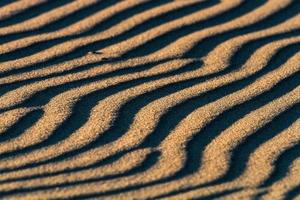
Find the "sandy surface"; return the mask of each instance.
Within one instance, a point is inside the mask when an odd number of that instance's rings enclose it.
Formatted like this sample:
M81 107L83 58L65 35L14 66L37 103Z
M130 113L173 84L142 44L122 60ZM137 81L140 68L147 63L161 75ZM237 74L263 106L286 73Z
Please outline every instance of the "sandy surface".
M0 199L7 199L265 199L300 199L300 0L103 0L2 0L0 4Z

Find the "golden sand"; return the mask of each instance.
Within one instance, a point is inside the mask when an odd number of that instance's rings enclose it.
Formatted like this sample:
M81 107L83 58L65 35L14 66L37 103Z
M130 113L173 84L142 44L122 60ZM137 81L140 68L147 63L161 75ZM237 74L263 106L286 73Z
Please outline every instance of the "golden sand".
M300 199L300 18L300 2L296 0L169 0L119 0L76 0L72 1L20 0L1 4L0 13L0 198L7 199L255 199Z

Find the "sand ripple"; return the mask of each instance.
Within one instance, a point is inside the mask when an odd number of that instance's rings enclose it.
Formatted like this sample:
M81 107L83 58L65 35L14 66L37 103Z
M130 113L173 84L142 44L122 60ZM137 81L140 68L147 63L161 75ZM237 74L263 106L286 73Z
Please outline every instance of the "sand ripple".
M300 2L296 0L145 0L141 1L133 0L27 0L17 1L3 0L0 5L0 197L6 199L84 199L89 198L112 199L293 199L300 195Z

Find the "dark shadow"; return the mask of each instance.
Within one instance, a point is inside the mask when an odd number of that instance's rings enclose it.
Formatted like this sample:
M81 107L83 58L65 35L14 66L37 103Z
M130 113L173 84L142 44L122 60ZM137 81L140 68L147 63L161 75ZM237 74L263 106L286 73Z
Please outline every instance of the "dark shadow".
M39 110L34 110L28 113L24 116L22 117L3 133L1 135L0 140L0 144L12 139L13 139L21 135L24 131L25 130L29 128L35 124L43 114L43 110L41 109L37 109Z
M183 73L192 70L202 65L198 62L193 63L195 64L190 64L177 70L139 79L130 81L103 89L91 93L85 96L79 101L75 105L72 112L71 116L62 123L59 128L55 130L51 136L46 140L40 143L16 151L4 153L0 155L1 159L32 151L40 148L44 148L50 145L56 144L57 142L65 139L71 135L75 131L83 125L88 120L90 113L91 109L101 100L109 96L125 89L133 87L142 83L159 79L177 74ZM55 87L56 91L52 87L52 89L37 93L31 98L17 107L24 107L41 106L49 101L54 95L54 94L58 94L76 87L78 84L82 84L84 80L81 80L68 85L60 86ZM118 138L127 128L128 122L122 123L127 125L119 127L122 129L116 129L114 135L109 134L110 138L105 136L98 140L97 141L103 144ZM144 70L148 68L154 67L157 63L151 63L151 65L146 65L135 68L133 70ZM123 120L127 119L131 120L135 113L131 109L130 114L130 118L129 116L123 119ZM91 82L95 80L89 78L87 81ZM128 74L132 72L132 69L129 69ZM99 76L98 79L103 77Z
M12 33L1 36L0 37L1 41L4 43L11 42L11 41L35 35L52 32L71 25L79 21L92 15L97 12L101 11L113 5L119 1L117 0L107 0L103 1L99 1L87 7L78 10L73 12L70 14L60 19L53 21L49 22L49 23L42 26L34 29L16 33ZM42 44L44 43L39 43L39 45L44 46L46 50L47 46L47 45ZM10 53L7 53L7 54L9 58ZM24 46L23 50L27 49ZM33 44L32 48L35 49ZM53 40L49 40L47 41L51 41ZM23 54L21 55L25 55L27 54Z
M216 46L229 39L241 35L254 32L263 30L279 24L284 22L289 19L290 19L300 13L299 5L300 7L300 2L298 1L293 1L290 5L283 9L256 23L252 25L240 28L235 29L230 31L213 36L201 41L196 45L189 51L185 53L184 57L202 57L215 48ZM248 2L251 4L252 0L251 2ZM243 51L238 51L241 52Z
M161 6L163 3L167 3L170 1L162 0L155 1L145 1L145 2L119 12L93 27L92 29L77 35L62 37L57 39L53 39L41 42L22 48L0 55L0 61L5 62L3 61L13 60L17 58L20 58L34 54L51 47L57 44L70 40L83 37L90 35L96 34L96 33L107 29L128 18L145 11L145 10L153 8L157 6ZM98 49L94 49L81 47L77 50L81 52L80 55L84 55L89 52L85 50L83 54L83 49L89 49L89 51L94 51ZM109 4L103 6L105 7L100 7L100 10L104 9L113 4L113 3ZM18 37L19 39L21 33L20 33Z
M277 92L277 85L272 90L261 95L247 102L237 106L230 110L224 112L216 119L209 124L203 129L195 136L191 140L188 144L187 149L187 159L185 167L176 174L166 178L151 182L139 185L128 186L128 187L118 189L103 193L99 193L98 196L106 195L110 195L134 190L139 189L157 184L173 181L179 179L196 172L199 168L201 164L201 156L206 145L208 144L216 137L220 134L221 129L223 130L231 124L228 123L234 123L235 116L240 115L240 117L244 116L243 113L246 112L240 109L246 108L245 111L248 108L260 107L263 102L259 102L259 98L268 98L267 96ZM221 183L221 181L219 180L211 183L197 186L189 188L181 189L169 192L172 195L181 193L182 191L186 192L192 190L203 187ZM284 85L287 83L284 81L279 85ZM281 115L285 116L288 110ZM232 117L232 113L237 113L236 115ZM166 193L165 196L169 196L169 193ZM285 90L281 92L286 92ZM250 109L247 111L250 112ZM244 165L243 163L240 165Z
M35 94L32 98L22 104L17 107L24 106L28 107L33 106L40 106L46 103L54 96L62 92L80 85L86 84L96 80L102 79L110 77L124 74L128 74L139 71L145 70L149 68L149 64L144 66L127 69L123 69L112 72L107 74L101 75L95 77L72 82L63 86L57 86ZM244 63L254 50L254 48L258 48L263 45L273 41L269 38L256 41L250 43L241 48L241 52L246 52L241 55L238 53L234 55L231 61L233 63L230 67L219 73L207 77L199 78L195 79L196 83L200 80L203 81L218 75L222 75L238 68ZM293 54L298 51L299 44L289 46L285 48L279 52L283 52L287 49L293 49L284 53L284 59L277 59L277 55L272 59L279 63L275 66L279 66ZM192 109L184 109L185 111L181 112L183 117L188 113L192 111ZM202 105L198 103L190 104L194 109ZM178 72L182 73L185 72L187 68L182 68L175 72ZM183 87L184 86L182 83L178 86L183 88L191 86L190 82L187 86ZM294 33L280 35L281 37L294 35ZM110 95L117 91L115 91L110 88L108 90L111 92L107 95ZM219 98L225 94L221 93L213 100ZM130 105L131 114L134 114L136 112L132 112L132 109ZM88 99L92 99L90 95L88 95ZM98 102L98 98L95 98L95 102ZM84 108L92 108L88 106L84 106ZM241 62L235 62L235 60L243 61ZM82 123L74 122L74 124L80 124ZM121 128L117 128L120 133ZM155 99L156 99L161 96L156 96ZM139 103L135 103L135 105L140 105ZM169 88L167 93L170 93ZM152 94L157 94L157 91ZM107 97L104 94L103 98ZM239 89L243 87L240 85ZM86 116L90 115L88 112ZM173 71L172 74L176 74ZM158 77L162 77L159 74ZM150 94L144 94L148 96ZM80 110L84 110L82 107ZM129 111L125 112L128 114ZM154 140L148 140L151 141L156 141ZM167 122L163 124L168 124ZM154 66L152 63L151 66ZM298 30L296 33L298 34ZM56 90L54 94L53 92ZM124 119L123 117L120 119ZM68 124L70 123L68 120ZM153 63L158 64L160 63ZM46 92L49 91L50 93ZM75 118L78 119L78 117Z
M47 93L52 90L54 91L58 88L61 88L56 92L67 91L61 87L73 88L82 85L107 78L129 74L136 72L140 72L149 68L151 68L157 65L171 60L166 59L158 61L146 63L147 64L138 65L132 68L131 67L118 69L114 71L110 72L106 72L102 74L97 75L93 77L78 80L74 81L68 83L63 86L59 85L60 86L54 86L42 91ZM88 70L93 68L100 67L105 64L113 64L117 62L113 61L104 61L102 60L97 62L88 64L69 70L67 70L42 77L34 78L26 80L23 80L12 83L2 84L0 88L0 95L3 95L8 92L23 86L51 78L59 76L62 76ZM34 95L38 95L42 96L41 99L47 99L46 96L39 94L42 92L39 92ZM47 101L40 102L37 104L41 105L45 103L42 102L47 102L50 100L49 94L47 97L49 97ZM54 95L60 93L53 93L53 97ZM35 101L40 100L35 98ZM36 104L35 102L30 104ZM31 99L27 101L32 101Z
M21 69L15 69L1 74L0 76L5 76L13 74L18 73L29 71L39 68L46 67L50 65L75 58L85 54L90 51L94 51L100 49L105 46L105 42L106 43L112 44L108 41L112 41L110 39L108 40L100 41L93 43L86 45L88 46L83 46L71 52L55 58L51 59L47 61L36 64L32 66L25 67ZM279 13L283 12L286 13L290 8L290 7L285 10L285 9L279 12ZM256 3L261 5L262 1L257 1L259 3ZM277 18L276 15L275 13L273 18ZM253 1L251 5L252 6L254 6ZM189 28L187 27L183 27L183 29ZM217 19L220 16L216 16ZM209 19L207 23L211 21ZM280 21L281 20L276 21L279 23ZM168 36L171 33L167 33ZM230 17L230 19L235 17L233 16L234 17ZM262 22L265 23L264 19ZM222 16L219 18L223 18ZM174 36L177 34L173 34ZM117 41L115 42L119 42L121 41ZM145 51L143 50L141 49L141 51ZM160 42L161 44L161 39ZM39 45L42 46L44 45ZM27 51L22 51L25 52Z
M234 56L231 57L230 62L232 63L231 68L228 68L219 73L216 73L215 76L217 76L226 72L236 69L244 63L245 63L250 56L252 54L259 48L264 45L272 42L278 40L290 37L299 36L300 32L298 29L291 32L286 33L278 34L264 38L259 39L248 43L244 45L236 52ZM0 90L0 96L7 92L12 90L23 85L28 84L50 78L65 75L79 72L90 69L95 67L99 67L100 65L122 61L122 59L118 60L113 60L107 59L109 60L104 60L93 63L91 63L72 69L54 73L40 77L28 79L23 81L18 81L11 84L2 84ZM3 77L14 74L10 72L0 74L0 77ZM16 70L21 72L20 73L24 70L22 69Z
M138 111L152 101L215 77L223 75L240 68L253 53L261 46L283 38L298 36L299 30L287 33L279 34L254 41L242 46L232 58L228 68L220 72L206 76L178 82L141 95L122 106L112 127L96 140L83 147L44 161L30 164L11 169L3 169L1 173L24 169L61 161L114 141L121 137L128 129ZM242 89L264 75L277 68L293 55L299 51L300 42L281 49L262 70L248 77L213 90L187 100L173 107L163 115L154 131L137 147L117 153L105 159L88 166L75 168L53 173L48 173L3 181L1 183L19 180L27 180L94 168L112 163L128 153L143 148L154 148L160 145L170 132L183 118L196 109L234 92ZM187 148L187 161L185 166L176 174L166 178L143 184L125 187L107 192L79 196L74 199L98 197L120 193L179 179L196 172L201 165L201 158L204 148L223 131L248 113L263 106L290 91L300 85L300 72L284 79L270 90L224 112L205 127L189 141ZM1 154L0 159L16 156L55 144L67 138L87 121L92 108L101 100L120 91L151 81L198 69L203 63L195 62L180 69L156 75L127 82L88 94L79 100L73 108L72 113L48 139L40 143L18 150ZM183 27L163 35L126 53L120 58L89 64L76 69L10 84L3 85L0 89L0 95L24 85L55 76L82 71L106 63L114 63L123 59L146 55L162 48L182 36L204 28L226 22L253 10L265 3L265 1L246 1L243 5L226 12L206 21ZM230 168L224 177L205 185L219 184L233 180L243 173L250 155L259 146L275 136L300 117L300 105L299 103L281 114L249 137L234 149L233 153ZM114 38L89 44L64 55L21 69L13 70L0 74L0 77L42 68L57 63L84 55L88 52L95 51L111 44L119 42L165 22L179 18L203 8L215 5L218 1L206 1L204 2L169 12L160 18L156 17ZM298 13L299 2L295 1L290 6L255 24L217 35L200 42L183 57L203 57L220 43L236 36L267 28L284 21ZM168 1L149 1L149 2L126 10L118 14L88 31L78 35L43 42L8 53L0 56L0 60L9 60L32 54L59 43L75 38L93 34L108 28L133 15L163 4ZM37 93L30 99L16 106L7 109L36 106L42 106L55 96L65 91L102 79L146 70L169 60L163 60L132 68L124 69L50 88ZM114 174L103 177L56 185L14 190L0 193L0 195L29 192L60 187L64 187L114 179L140 173L147 170L156 163L160 153L152 152L143 163L122 174ZM276 162L276 168L271 177L264 183L264 187L272 184L285 176L291 163L300 156L299 149L300 145L298 144L283 153ZM17 122L0 138L0 143L21 135L23 131L32 126L43 114L43 110L36 110L27 114ZM52 29L48 25L39 30L34 30L23 34L34 34L58 29L73 23L99 10L99 7L83 9L74 13L79 13L75 18L73 14L52 24ZM14 16L6 22L0 22L0 26L4 23L18 23L47 11L70 2L66 0L62 1L48 1L40 10L30 12L31 8ZM204 185L198 186L172 191L163 195L165 197L193 190L205 186ZM239 190L226 191L203 198L205 199L217 198L232 193ZM299 194L299 186L288 193L287 198L292 198ZM12 34L6 38L14 39L26 36L21 33L17 36ZM114 1L107 1L103 8L113 5Z
M101 144L109 143L113 138L116 139L122 135L122 131L126 131L133 118L135 111L130 105L137 105L136 110L140 109L139 105L144 105L149 104L146 102L150 102L155 99L161 98L161 97L184 88L188 87L212 77L203 77L201 78L197 78L183 82L180 82L158 90L153 91L152 94L155 97L149 98L152 93L148 93L138 98L142 103L134 102L130 102L126 105L129 105L128 111L123 112L121 109L120 114L115 123L116 125L114 132L116 131L120 133L115 135L115 137L108 139L98 139L93 143L84 148L80 151L76 151L73 153L66 153L71 155L68 156L76 155L78 153L86 151L90 149L90 148L94 148L100 145L97 141L102 141ZM269 72L269 70L272 70L279 66L283 63L291 56L296 52L297 52L299 44L295 44L288 47L284 48L276 54L273 58L270 63L271 67L267 67L258 74L260 76ZM35 99L39 104L30 104L26 103L20 106L37 106L41 105L43 97L47 96L45 92L40 93L41 96L35 96L35 98L30 98L29 102ZM75 124L79 127L81 126L81 123L78 123L78 119L81 119L76 117L76 120L72 123L69 120L67 124ZM240 89L245 85L242 84L236 84L241 86L231 90L228 89L224 90L229 92ZM88 116L89 111L86 115L82 115L82 110L87 110L86 108L91 107L85 105L81 109L80 116ZM195 104L191 109L182 109L187 110L186 114L199 106L199 104ZM85 100L81 102L87 102L94 98L88 94ZM253 75L247 80L255 80L257 77L257 75ZM53 95L51 92L46 101L49 101ZM164 134L160 134L161 136L156 138L161 138L161 141L165 137ZM158 95L160 90L165 91L162 95ZM93 105L100 99L95 98L94 104L89 105ZM123 118L121 113L124 113L127 117ZM83 121L84 123L87 118L82 117ZM122 121L122 119L128 119L128 122ZM63 138L67 137L68 134L64 134ZM133 117L128 117L130 112ZM145 140L147 141L151 141L150 144L154 142L151 140ZM145 96L149 100L145 101ZM65 88L64 91L71 88ZM75 109L78 109L78 106L75 106ZM245 82L246 86L249 82ZM60 93L62 88L60 85ZM107 137L105 133L103 137ZM9 153L9 155L13 155L13 153ZM113 91L110 88L109 91ZM124 124L128 124L125 127ZM218 94L216 97L219 98ZM110 129L108 132L113 130ZM277 59L280 57L282 59ZM211 99L216 99L215 97ZM119 127L124 127L123 129ZM180 116L182 117L186 115ZM175 124L179 122L177 121ZM171 90L169 89L174 88ZM181 120L181 118L178 119ZM194 104L189 104L192 105ZM75 113L77 112L72 112ZM169 123L164 123L167 124ZM155 140L158 141L160 140ZM52 143L54 142L49 142ZM143 142L146 143L148 142Z
M245 1L242 5L232 9L211 19L180 28L178 30L174 30L156 38L128 52L127 52L122 56L127 57L134 57L143 56L154 52L168 45L172 42L179 38L202 29L227 22L243 15L256 9L260 6L262 6L265 1ZM294 16L299 13L299 2L295 1L286 8L281 10L258 22L247 26L229 31L208 37L201 41L189 51L184 54L183 57L196 58L200 58L204 56L219 44L231 38L244 34L261 30L271 27L280 23Z
M37 16L54 9L69 3L73 1L71 0L48 0L50 1L45 1L45 2L29 8L16 14L11 16L11 17L0 20L0 27L3 27L8 26L22 22L29 19Z
M299 186L297 187L296 187L287 193L284 199L285 200L289 200L296 199L296 196L297 198L300 194L300 186Z
M263 127L248 137L236 147L232 153L232 158L230 163L230 167L226 175L219 180L215 182L211 183L211 185L218 184L231 181L235 179L240 176L244 172L249 159L251 153L252 153L261 145L270 140L281 132L288 127L300 117L300 104L298 104L285 111ZM277 91L279 92L282 90L278 89ZM298 75L298 80L300 77ZM298 81L299 86L300 81ZM264 100L259 99L262 101Z
M0 3L0 7L3 7L8 5L14 2L14 0L1 0Z
M278 158L275 162L274 164L275 168L270 177L270 178L265 181L262 185L262 187L266 187L270 186L276 182L279 181L286 176L292 163L297 159L300 157L300 143L299 143L294 146L284 151ZM294 109L298 109L299 110L292 111L295 112L300 112L299 105L298 107ZM293 191L292 194L294 193Z
M153 164L157 162L158 159L160 154L158 151L153 151L155 152L150 153L146 158L140 165L136 166L129 170L124 173L120 174L107 175L102 177L97 177L84 180L71 182L62 184L56 184L49 186L42 186L31 188L22 188L14 190L8 191L4 191L6 192L0 191L1 198L2 197L17 193L25 193L32 192L45 189L53 189L58 187L63 188L70 186L74 186L87 183L95 183L101 181L119 178L136 174L143 172L149 169Z
M246 114L258 108L275 99L297 87L300 83L300 73L299 73L287 78L270 90L256 97L225 112L218 116L219 117L205 127L188 143L187 152L187 165L180 171L172 177L170 177L166 180L164 182L182 178L197 171L201 164L200 159L203 151L208 144L224 130ZM275 128L273 134L266 135L262 134L257 137L259 138L251 139L250 145L240 146L234 152L233 159L238 161L233 161L231 167L235 168L229 170L229 174L221 179L205 185L208 186L218 184L229 181L235 178L243 172L245 166L248 158L251 152L254 151L257 146L251 146L252 142L257 142L259 144L265 141L269 138L274 136L278 133ZM284 128L294 121L295 121L297 116L299 117L299 111L292 112L291 114L289 110L280 115L280 119L283 121L288 114L290 118L283 124L277 124L275 119L275 124L280 132L280 128ZM183 109L177 111L177 113L173 107L173 116L176 116L185 110ZM243 80L234 84L240 85L242 81L247 81ZM244 152L242 153L238 153L238 158L236 158L236 152ZM195 187L191 188L192 189L201 187L204 185ZM294 107L295 111L299 106L298 105ZM171 114L165 117L170 119ZM271 129L274 127L267 128L270 126L266 126L267 129ZM227 88L223 88L223 90L228 90ZM153 135L152 140L155 138ZM189 189L183 190L188 191ZM161 180L157 182L163 181Z
M215 120L207 126L189 142L187 150L187 154L188 154L186 163L188 163L184 168L172 177L167 178L164 182L165 182L181 178L195 172L199 169L201 163L200 162L201 155L206 145L210 143L219 133L235 121L240 117L247 113L247 108L249 113L251 108L257 107L264 102L257 102L261 96L259 96L253 100L250 100L251 104L242 104L239 106L237 106L231 110L225 112ZM244 163L243 164L240 159L237 166L243 168ZM205 185L212 185L221 183L223 181L217 181L210 184ZM272 91L277 91L275 87ZM240 172L238 170L236 177ZM162 180L156 182L162 182ZM270 93L267 92L266 95ZM131 189L136 189L135 187ZM151 185L153 184L148 184Z
M198 169L200 165L199 161L200 156L206 144L207 144L223 130L239 118L254 109L259 107L268 102L281 95L287 92L298 85L297 79L297 75L288 78L281 83L276 86L270 91L258 96L250 101L250 104L247 102L236 107L224 113L206 127L196 136L193 139L188 145L188 162L186 162L190 164L174 176L163 180L159 180L148 184L138 186L134 186L126 188L121 189L117 191L112 191L108 193L111 194L126 191L160 183L177 179L194 172ZM230 88L238 87L239 85L242 89L248 83L257 79L257 75L253 75L253 76L226 86L222 88L222 91L227 91L231 94ZM280 56L274 56L273 60L269 64L259 75L265 74L271 69L278 67L281 63L276 63L276 58L281 57L285 57L282 55ZM175 106L168 114L172 116L172 111L176 110L178 114L179 113L188 108L183 106ZM141 147L148 146L144 144L147 143L151 148L159 144L159 142L153 142L148 139L147 138ZM282 49L279 53L286 52L284 53L292 52ZM237 113L234 118L230 117L232 113ZM194 104L187 101L185 105L192 105ZM203 134L209 131L210 135ZM124 112L120 111L120 117ZM173 114L172 119L178 115L174 115ZM161 137L157 137L160 141L164 138L159 139ZM202 98L197 101L202 101L203 95ZM280 62L284 62L284 61L280 59ZM177 122L175 122L173 126L175 126ZM177 111L178 107L181 109Z
M38 52L46 49L52 46L74 39L87 36L96 34L115 25L120 22L134 15L150 9L156 7L160 6L169 2L165 0L161 0L157 1L150 1L140 5L138 5L120 12L109 18L101 23L98 24L91 29L77 35L73 35L45 41L34 44L27 47L17 49L13 51L0 55L0 61L5 61L27 56ZM211 0L213 1L195 2L195 4L178 9L173 10L169 12L155 17L141 24L137 25L131 29L121 34L106 40L101 40L81 47L74 52L78 55L85 55L89 51L95 51L106 46L120 42L139 34L154 27L175 19L177 19L186 15L213 5L217 3L217 0ZM18 33L18 34L6 36L2 40L7 42L13 38L18 38L23 37L23 33ZM32 35L35 34L33 31ZM73 15L69 16L72 17Z

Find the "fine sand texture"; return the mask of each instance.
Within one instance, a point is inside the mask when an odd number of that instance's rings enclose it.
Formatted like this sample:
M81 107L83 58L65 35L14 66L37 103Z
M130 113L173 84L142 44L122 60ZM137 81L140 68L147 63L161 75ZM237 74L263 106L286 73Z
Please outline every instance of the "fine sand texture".
M0 0L0 199L173 199L229 199L252 199L273 200L300 199L300 0Z

